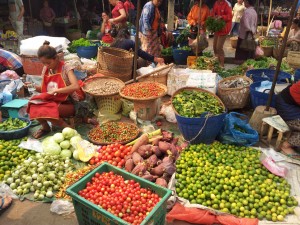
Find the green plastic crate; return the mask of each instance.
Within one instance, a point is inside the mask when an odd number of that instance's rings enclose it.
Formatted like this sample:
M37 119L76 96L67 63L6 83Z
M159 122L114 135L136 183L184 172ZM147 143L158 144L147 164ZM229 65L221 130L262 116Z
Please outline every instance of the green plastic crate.
M143 188L147 188L158 194L161 198L160 202L158 203L140 225L165 225L166 209L167 199L171 196L171 190L161 187L149 181L129 173L123 170L113 166L107 163L103 163L71 186L66 190L67 194L72 197L74 207L79 225L124 225L129 223L114 215L78 195L78 192L86 187L86 183L89 182L96 172L100 173L112 171L116 174L120 175L127 180L132 179L139 183Z

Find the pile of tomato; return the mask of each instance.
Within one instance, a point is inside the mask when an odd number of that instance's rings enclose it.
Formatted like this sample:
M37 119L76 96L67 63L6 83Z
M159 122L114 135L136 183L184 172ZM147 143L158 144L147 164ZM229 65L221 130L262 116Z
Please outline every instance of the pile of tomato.
M144 188L141 188L140 184L132 180L126 180L121 176L115 174L112 172L101 173L95 173L94 177L86 184L86 188L78 192L80 196L97 205L109 212L131 224L135 225L140 224L151 211L160 200L159 196L151 191Z
M103 146L98 149L98 153L93 157L90 159L89 164L93 165L95 164L97 165L102 163L103 162L107 162L111 164L120 168L123 168L125 164L125 157L129 155L131 151L132 147L133 146L126 146L119 144L115 143L117 144L106 145L108 146Z

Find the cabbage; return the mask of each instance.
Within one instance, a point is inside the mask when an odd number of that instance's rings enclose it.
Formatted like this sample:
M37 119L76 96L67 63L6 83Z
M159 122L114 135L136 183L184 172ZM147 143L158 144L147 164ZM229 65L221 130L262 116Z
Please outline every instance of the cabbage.
M76 135L75 132L75 130L71 128L67 127L63 129L62 132L63 135L65 139L69 139Z
M58 143L62 143L60 142L64 141L64 137L62 133L57 133L53 135L54 142L55 141Z
M75 160L79 160L79 157L78 150L75 150L73 153L73 157Z
M71 150L65 149L64 149L60 152L60 156L65 159L66 158L71 158L72 154Z
M72 146L70 146L69 151L70 149L73 153L75 150L76 149Z
M83 139L81 137L76 135L77 136L72 137L70 140L71 147L72 145L75 149L77 145L77 143L78 143Z
M70 142L67 140L64 141L60 143L60 147L63 149L69 149L70 145Z
M54 141L53 137L49 137L45 139L44 139L42 143L42 148L44 153L51 155L59 155L61 151L61 148L59 144Z

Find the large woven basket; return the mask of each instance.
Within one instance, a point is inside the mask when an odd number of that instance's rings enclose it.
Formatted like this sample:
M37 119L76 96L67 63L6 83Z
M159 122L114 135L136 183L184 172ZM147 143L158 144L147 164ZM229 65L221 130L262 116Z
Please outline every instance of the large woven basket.
M234 36L236 37L231 37L230 39L231 47L235 49L237 48L238 37Z
M86 80L83 87L82 88L84 92L90 95L95 97L112 96L118 94L120 89L122 89L125 85L125 83L119 79L112 77L102 76L104 77L94 77ZM107 91L108 92L103 92L103 90L105 90L107 88L105 82L109 82L119 86L118 90L112 91L111 92Z
M134 56L132 52L117 48L111 47L104 47L100 46L98 49L98 53L97 57L98 67L99 70L104 70L114 72L112 73L127 74L132 73L133 59Z
M124 82L126 82L132 79L132 71L131 71L127 73L115 73L111 71L106 70L102 70L98 68L97 69L97 73L101 74L105 76L114 77L119 79L123 81Z
M142 75L138 77L137 78L138 81L145 82L143 81L155 82L160 83L167 86L167 82L168 76L169 71L172 69L174 64L170 64L165 66L164 66L150 73Z
M115 114L119 112L121 110L122 104L121 98L119 94L115 94L117 95L107 96L95 97L95 99L99 112L103 114Z
M288 51L287 57L287 61L290 66L294 68L300 68L300 62L299 58L300 56L300 52L294 51Z
M251 79L245 76L233 76L221 80L218 84L218 89L217 94L225 105L228 110L237 109L241 109L245 107L248 104L250 95L250 86L253 82ZM222 84L227 82L227 83L238 79L240 78L249 83L250 84L244 87L234 88L226 88L222 87Z

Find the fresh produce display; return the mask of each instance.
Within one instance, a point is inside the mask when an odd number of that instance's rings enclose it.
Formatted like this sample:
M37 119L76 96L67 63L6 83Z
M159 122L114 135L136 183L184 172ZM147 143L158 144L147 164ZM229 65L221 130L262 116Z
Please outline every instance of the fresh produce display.
M176 43L180 45L184 43L187 43L188 41L188 37L190 33L190 32L189 28L185 28L187 29L182 30L179 35L176 39Z
M196 63L194 67L193 65L193 69L205 70L209 70L214 71L220 67L217 58L208 56L201 56L196 59Z
M178 50L191 51L192 50L191 47L187 46L184 46L176 49Z
M94 46L96 45L92 43L88 40L83 38L81 38L77 40L73 40L68 48L68 51L71 53L75 53L77 52L76 48L77 50L77 47L85 47Z
M239 75L243 75L245 72L240 66L234 68L228 69L227 70L221 67L217 67L215 70L215 72L223 78Z
M238 88L249 87L251 83L247 80L242 78L243 77L237 77L237 78L225 81L224 80L219 83L219 87L222 88Z
M38 153L36 155L32 156L25 160L19 165L14 169L9 177L5 177L5 183L8 184L15 194L19 195L19 196L34 192L33 196L35 200L42 201L45 197L50 198L54 196L53 192L58 191L65 179L65 174L73 170L74 168L69 158L63 158L58 155L49 155Z
M126 146L119 144L115 143L110 145L100 147L94 157L93 157L89 160L89 164L92 165L98 165L102 163L103 162L107 162L111 164L120 168L123 168L125 164L125 158L130 154L132 147L130 146Z
M187 199L192 203L200 204L205 206L241 217L265 219L275 221L283 221L286 215L293 213L293 206L298 205L297 200L290 196L290 186L285 179L281 178L270 173L261 163L259 159L261 153L257 150L246 147L239 147L230 145L226 145L216 142L211 145L200 144L198 145L191 145L183 151L176 163L176 192L178 196Z
M122 143L126 143L137 137L139 133L139 130L137 126L133 124L129 123L119 122L107 122L96 127L91 130L88 135L89 138L92 142L101 144Z
M88 181L85 189L81 190L78 194L82 197L129 223L135 225L141 224L142 222L160 200L159 196L151 191L145 188L141 188L140 184L132 180L125 180L121 175L117 175L112 172L107 172L100 174L101 173L96 173L89 183Z
M67 127L62 130L62 133L57 133L44 139L42 143L43 152L49 155L59 155L63 157L64 158L71 158L78 142L82 140L81 136L78 134L76 130Z
M163 48L161 52L162 56L172 56L173 54L173 48L171 47L167 47L169 48Z
M221 30L225 27L226 23L223 19L219 19L212 17L208 17L206 21L205 20L206 29L211 32L217 32Z
M275 40L273 39L264 39L263 41L262 39L261 46L264 47L274 47L275 45Z
M194 90L184 90L174 96L172 102L173 106L179 115L186 117L193 118L200 117L203 113L208 112L212 113L214 115L220 114L220 113L224 112L224 108L220 102L219 103L218 99L211 94L206 92L201 92Z
M6 141L4 140L0 140L0 181L10 176L12 170L18 165L30 156L35 154L35 152L33 151L29 151L22 148L17 147L21 142L23 140L25 141L27 138L23 138L23 139Z
M139 83L135 83L127 85L120 91L120 93L123 97L134 98L141 100L141 99L145 99L149 98L158 97L164 94L166 91L159 83L153 82L137 82Z
M158 130L154 132L149 134L144 134L138 139L134 143L132 149L132 154L128 157L126 157L125 170L136 175L153 182L166 188L170 178L175 171L175 162L179 155L179 153L182 149L183 146L178 146L178 138L175 138L172 132Z
M74 171L68 172L65 176L65 180L62 185L61 185L59 190L55 195L56 198L58 199L62 199L71 200L71 198L70 196L66 194L66 189L70 186L76 182L89 172L95 168L95 166L89 165Z
M21 120L17 118L10 118L12 117L9 118L1 123L0 124L0 131L9 131L18 130L23 128L27 126L29 124L25 121Z
M102 79L91 80L86 82L84 88L85 91L92 95L110 95L118 93L120 90L124 85L122 82L116 82L116 80L109 78L100 78ZM91 85L91 86L89 85L90 83Z

